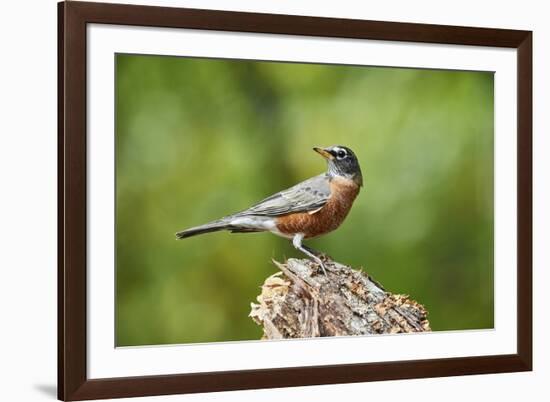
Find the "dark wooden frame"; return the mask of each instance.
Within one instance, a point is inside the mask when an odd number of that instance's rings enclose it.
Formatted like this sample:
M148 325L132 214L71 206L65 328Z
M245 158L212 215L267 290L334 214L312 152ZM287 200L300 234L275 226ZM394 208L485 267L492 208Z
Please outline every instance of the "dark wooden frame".
M525 371L532 370L532 32L524 31L310 17L95 3L72 2L58 3L58 198L58 398L64 400L76 400L278 387L490 373ZM517 279L518 313L517 354L505 355L306 367L119 378L88 379L86 371L86 254L86 191L86 27L87 23L94 23L301 35L500 47L517 49L518 96L517 101L518 180L517 197L518 206Z

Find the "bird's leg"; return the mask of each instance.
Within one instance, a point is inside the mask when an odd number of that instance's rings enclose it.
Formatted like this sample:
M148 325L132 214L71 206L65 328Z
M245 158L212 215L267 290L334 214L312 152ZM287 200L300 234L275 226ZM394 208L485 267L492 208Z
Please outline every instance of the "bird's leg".
M304 244L302 244L302 246L305 250L314 255L320 258L324 256L326 256L326 254L320 251L314 249Z
M302 245L302 241L305 235L301 234L297 234L293 236L292 242L294 247L306 255L311 259L321 266L322 269L325 276L327 275L325 267L323 261L308 248L307 247Z

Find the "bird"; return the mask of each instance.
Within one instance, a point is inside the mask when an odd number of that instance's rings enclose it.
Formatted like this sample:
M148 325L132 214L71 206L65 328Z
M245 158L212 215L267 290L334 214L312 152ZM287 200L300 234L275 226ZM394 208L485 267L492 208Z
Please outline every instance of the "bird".
M303 244L303 240L318 237L337 229L344 221L363 185L363 177L357 157L350 148L339 144L327 147L314 147L313 150L320 154L327 162L327 171L270 196L244 210L201 225L177 232L175 236L178 240L198 235L225 230L234 233L269 232L291 240L294 247L319 265L326 276L326 270L320 253Z

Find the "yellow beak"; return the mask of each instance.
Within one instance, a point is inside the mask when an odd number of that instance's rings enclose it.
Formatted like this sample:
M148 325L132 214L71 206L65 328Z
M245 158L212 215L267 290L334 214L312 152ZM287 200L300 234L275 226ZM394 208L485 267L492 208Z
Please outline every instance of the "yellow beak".
M330 160L334 159L334 156L325 149L319 147L315 147L312 149L321 155L326 159Z

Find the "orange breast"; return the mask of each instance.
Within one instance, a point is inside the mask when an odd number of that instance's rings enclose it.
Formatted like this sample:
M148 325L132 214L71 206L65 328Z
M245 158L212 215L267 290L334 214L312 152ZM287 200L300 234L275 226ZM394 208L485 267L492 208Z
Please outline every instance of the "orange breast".
M359 186L350 180L342 178L333 178L330 183L331 191L331 195L326 204L318 211L314 213L303 212L286 215L277 218L276 223L278 230L285 234L289 234L303 233L305 238L312 238L332 231L339 227L346 217L355 199L359 192Z

